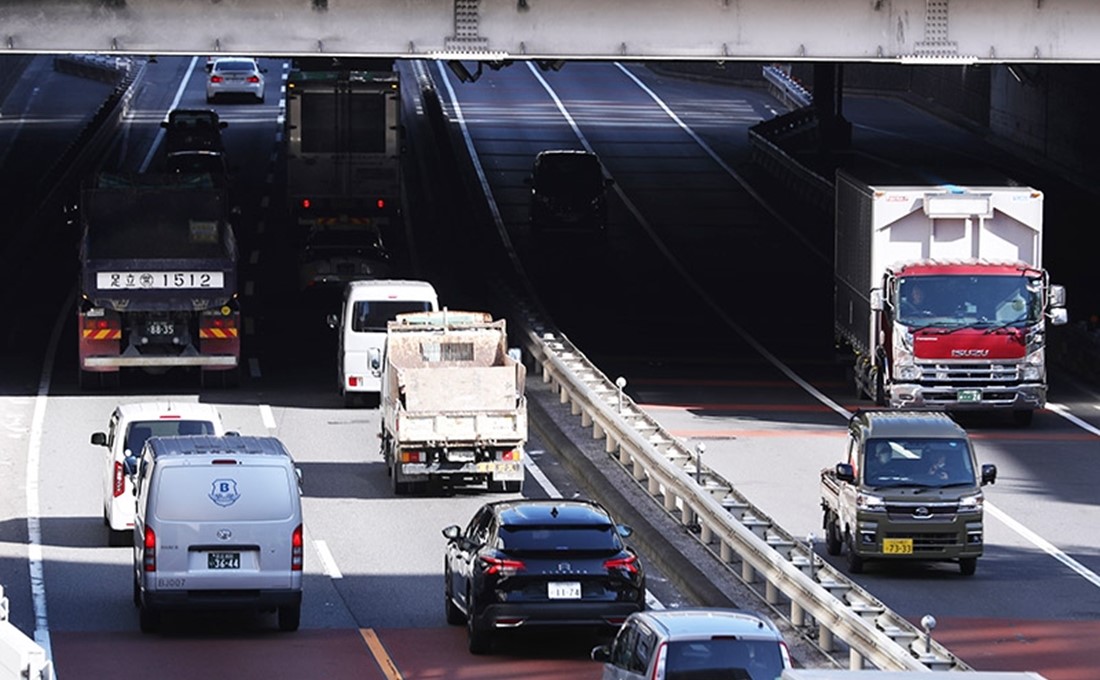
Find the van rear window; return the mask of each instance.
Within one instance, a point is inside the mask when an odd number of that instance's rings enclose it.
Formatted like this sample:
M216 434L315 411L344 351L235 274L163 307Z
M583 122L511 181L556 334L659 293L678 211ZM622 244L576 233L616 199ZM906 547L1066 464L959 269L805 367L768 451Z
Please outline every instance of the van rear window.
M280 466L251 465L247 466L220 466L200 464L193 466L172 466L161 469L154 495L156 506L152 510L157 518L164 521L277 521L291 518L295 505L295 493L287 469Z

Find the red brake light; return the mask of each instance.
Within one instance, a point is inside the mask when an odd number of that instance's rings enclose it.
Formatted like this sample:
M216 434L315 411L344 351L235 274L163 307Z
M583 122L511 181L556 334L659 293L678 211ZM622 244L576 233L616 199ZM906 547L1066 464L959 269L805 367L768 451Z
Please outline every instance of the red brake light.
M311 206L311 200L307 198L303 198L301 202L301 207L304 209L309 209Z
M248 78L248 82L253 83L258 83L259 81L259 77L254 75Z
M213 75L210 79L211 84L212 83L221 83L223 79L222 78L222 77L217 75Z
M301 571L303 564L303 530L302 525L298 525L292 533L291 544L292 548L291 553L291 565L292 571Z
M377 202L377 208L380 209L384 209L385 207L385 199L378 199Z
M113 492L113 496L117 497L122 495L125 489L124 465L120 462L116 461L114 465Z
M522 561L490 557L491 556L480 556L481 559L486 568L486 574L490 575L500 573L504 575L512 575L521 570L525 569L525 565Z
M155 533L150 527L146 526L144 534L144 552L143 567L145 572L156 572L156 540Z
M604 561L604 567L607 569L621 569L631 573L638 573L638 568L636 563L637 559L633 554L626 557L612 559Z

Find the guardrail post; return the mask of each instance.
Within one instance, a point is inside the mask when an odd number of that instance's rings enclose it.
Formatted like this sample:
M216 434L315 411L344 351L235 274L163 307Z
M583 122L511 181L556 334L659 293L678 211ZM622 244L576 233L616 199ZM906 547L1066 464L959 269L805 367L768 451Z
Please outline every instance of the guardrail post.
M792 625L796 627L803 627L805 624L805 611L797 602L793 601L791 603L791 614L790 616Z
M755 571L752 566L747 560L742 560L742 571L741 578L746 584L750 584L754 583L756 578Z
M861 654L853 648L849 652L849 670L858 671L863 669L863 658ZM824 627L821 631L825 631Z
M766 582L765 589L765 599L768 604L778 604L780 601L780 591L773 582L769 580Z
M701 486L703 485L702 468L702 461L703 455L706 449L705 443L699 442L696 446L696 482Z

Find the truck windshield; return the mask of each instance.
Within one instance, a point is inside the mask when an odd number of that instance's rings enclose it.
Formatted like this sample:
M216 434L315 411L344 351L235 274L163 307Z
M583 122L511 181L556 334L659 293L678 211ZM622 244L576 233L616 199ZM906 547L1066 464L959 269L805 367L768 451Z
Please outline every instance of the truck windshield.
M398 301L388 300L383 301L363 300L353 303L351 326L353 332L385 332L387 323L395 319L398 314L413 312L422 312L431 310L430 302L415 300Z
M970 448L965 439L921 438L892 438L888 439L871 439L867 442L865 468L863 472L864 483L873 486L912 486L939 487L975 484L975 472Z
M897 321L907 326L946 325L950 326L1032 324L1042 319L1042 278L1011 275L974 275L968 274L907 277L899 279L897 293Z

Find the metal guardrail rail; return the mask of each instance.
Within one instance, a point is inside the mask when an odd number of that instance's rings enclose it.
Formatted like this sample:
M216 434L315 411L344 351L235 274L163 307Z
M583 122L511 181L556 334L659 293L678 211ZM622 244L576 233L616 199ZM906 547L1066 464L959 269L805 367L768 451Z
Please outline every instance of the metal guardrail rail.
M53 672L52 663L43 648L8 621L9 602L0 584L0 680L16 679L31 680L51 680L55 677Z

